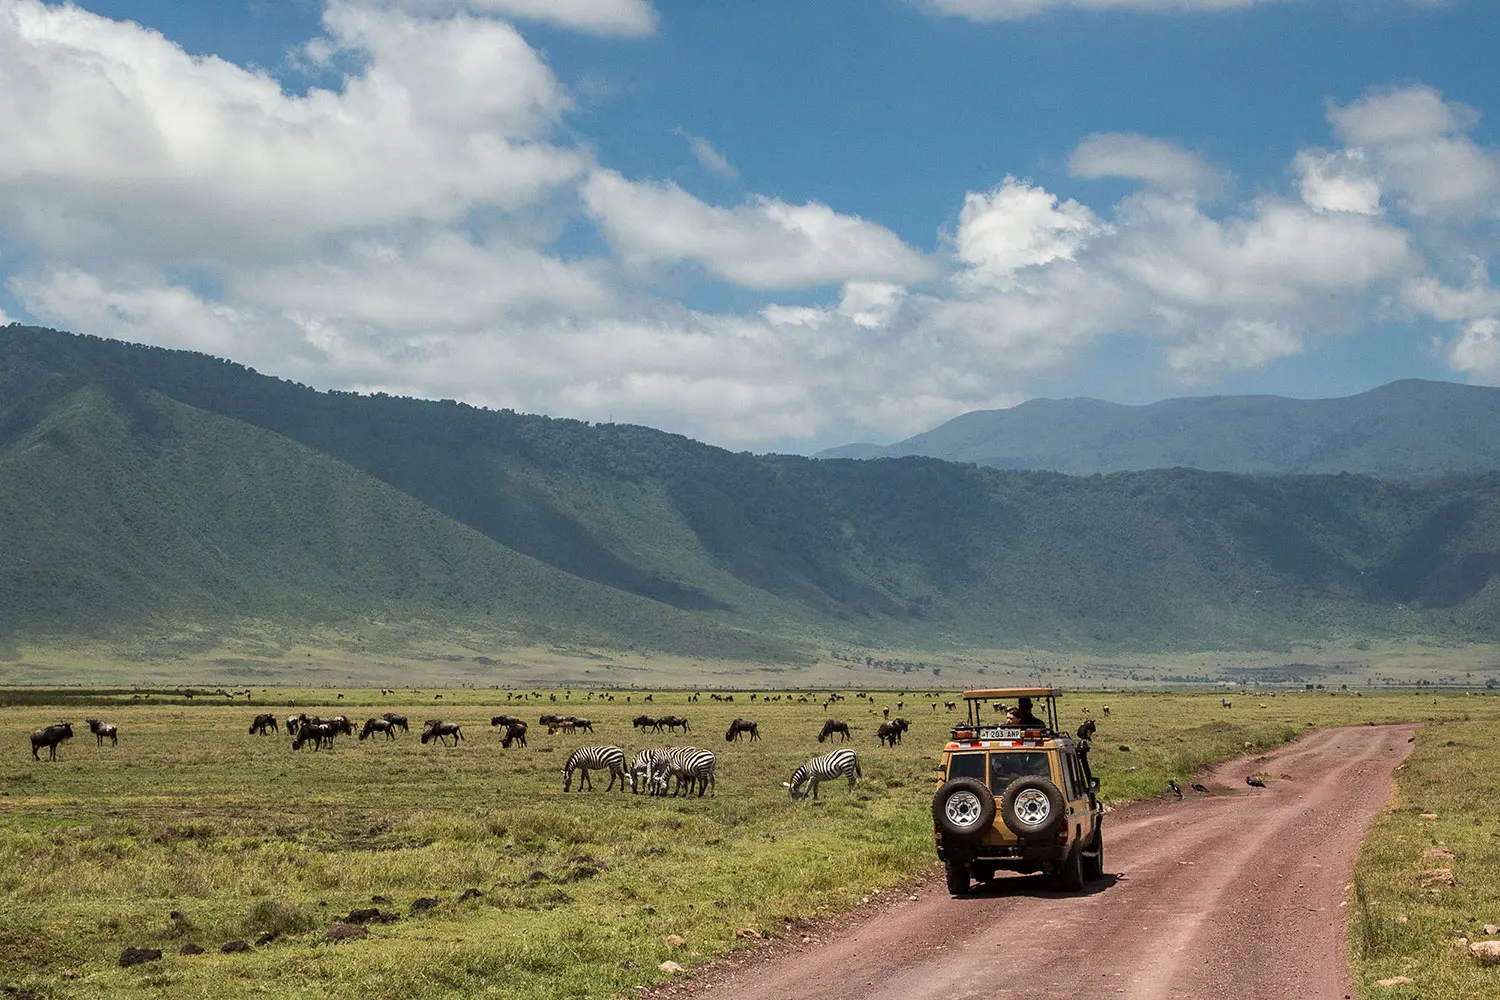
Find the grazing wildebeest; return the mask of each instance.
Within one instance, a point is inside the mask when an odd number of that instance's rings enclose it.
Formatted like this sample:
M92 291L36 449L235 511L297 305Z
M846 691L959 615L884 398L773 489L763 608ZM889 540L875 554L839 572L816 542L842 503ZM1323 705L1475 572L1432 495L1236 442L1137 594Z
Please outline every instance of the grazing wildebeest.
M501 742L503 748L509 748L513 742L518 742L521 747L525 747L527 743L526 734L528 725L524 722L518 721L508 725Z
M249 733L253 735L266 735L268 730L273 733L280 733L275 715L270 713L263 713L255 716L254 720L249 727ZM289 730L291 724L289 720Z
M751 741L759 740L758 726L755 721L740 718L736 718L731 723L725 737L726 742L737 740L743 733L749 732Z
M462 738L460 724L433 720L428 725L421 736L421 743L426 744L430 741L435 739L441 744L446 745L444 738L451 735L455 741L454 748Z
M363 740L376 732L383 732L390 741L395 739L395 726L391 721L383 718L369 718L359 733L359 739Z
M633 727L645 730L649 729L655 732L661 732L663 727L661 721L657 718L645 715L640 715L633 718L632 723Z
M70 739L74 736L70 723L62 722L32 732L30 736L33 758L39 760L38 749L44 746L49 748L51 760L55 760L57 746L64 740Z
M843 742L852 739L847 723L839 720L828 719L825 723L818 737L818 742L822 743L835 733L841 734Z
M289 735L295 738L301 725L306 724L307 720L305 713L293 715L288 715L285 720L286 730Z
M300 726L292 743L292 750L299 750L304 743L311 742L313 751L320 749L326 744L331 748L336 732L335 728L329 723L310 721Z
M660 726L664 727L669 731L675 733L679 726L685 734L690 732L688 720L684 717L680 717L672 715L664 716L659 719Z
M408 722L406 716L388 712L383 714L383 718L392 723L393 727L399 728L403 732L409 732Z
M114 746L118 744L118 736L117 727L113 724L96 719L87 719L90 730L96 737L97 746L102 746L103 740L108 737Z

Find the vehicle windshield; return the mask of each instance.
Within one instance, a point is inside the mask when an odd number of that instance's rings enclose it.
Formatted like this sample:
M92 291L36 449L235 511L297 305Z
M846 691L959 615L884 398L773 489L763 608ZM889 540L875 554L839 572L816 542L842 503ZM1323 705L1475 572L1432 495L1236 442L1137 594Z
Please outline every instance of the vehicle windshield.
M1043 752L1009 752L990 754L990 789L997 794L1001 793L1008 784L1017 778L1025 776L1041 776L1050 778L1051 772L1047 754Z

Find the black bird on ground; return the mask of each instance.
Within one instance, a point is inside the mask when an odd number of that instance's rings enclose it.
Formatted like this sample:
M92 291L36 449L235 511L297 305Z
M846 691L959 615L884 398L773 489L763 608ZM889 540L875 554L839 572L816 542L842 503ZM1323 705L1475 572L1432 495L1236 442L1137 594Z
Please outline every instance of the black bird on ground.
M1266 786L1263 780L1253 775L1251 776L1247 776L1246 781L1247 785L1264 788Z
M1181 799L1183 795L1181 788L1175 780L1169 778L1168 785L1177 798Z
M1199 783L1192 783L1191 788L1197 792L1206 794L1210 791L1207 787Z

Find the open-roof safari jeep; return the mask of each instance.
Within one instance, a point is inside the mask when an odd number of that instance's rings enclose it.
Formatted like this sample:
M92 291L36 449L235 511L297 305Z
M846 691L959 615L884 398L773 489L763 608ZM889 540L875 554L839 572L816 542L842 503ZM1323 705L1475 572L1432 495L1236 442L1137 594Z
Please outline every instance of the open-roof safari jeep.
M1099 784L1088 768L1088 742L1058 732L1056 698L1062 692L1053 688L1009 688L966 691L964 695L968 705L968 720L955 726L941 756L938 787L932 806L938 857L944 862L949 890L956 895L968 892L972 879L990 880L998 870L1050 873L1061 890L1078 891L1086 881L1103 878L1102 810L1097 799ZM1023 697L1041 702L1041 713L1020 724L1010 724L1003 703L1014 705Z

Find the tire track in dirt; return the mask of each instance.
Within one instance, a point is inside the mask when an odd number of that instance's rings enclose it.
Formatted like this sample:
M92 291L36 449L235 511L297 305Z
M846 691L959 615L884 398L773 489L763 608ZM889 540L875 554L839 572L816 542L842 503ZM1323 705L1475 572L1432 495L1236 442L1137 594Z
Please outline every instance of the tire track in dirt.
M827 942L803 949L777 942L757 953L712 966L655 994L679 1000L819 1000L856 996L886 1000L1016 998L1074 992L1139 1000L1341 1000L1348 991L1346 894L1359 844L1371 820L1390 795L1392 770L1408 755L1414 726L1351 727L1314 732L1285 748L1220 764L1199 777L1211 793L1125 805L1105 818L1105 878L1079 894L1054 893L1042 876L1004 876L956 900L934 886L834 932ZM1256 772L1268 774L1266 789L1248 788L1244 778Z

